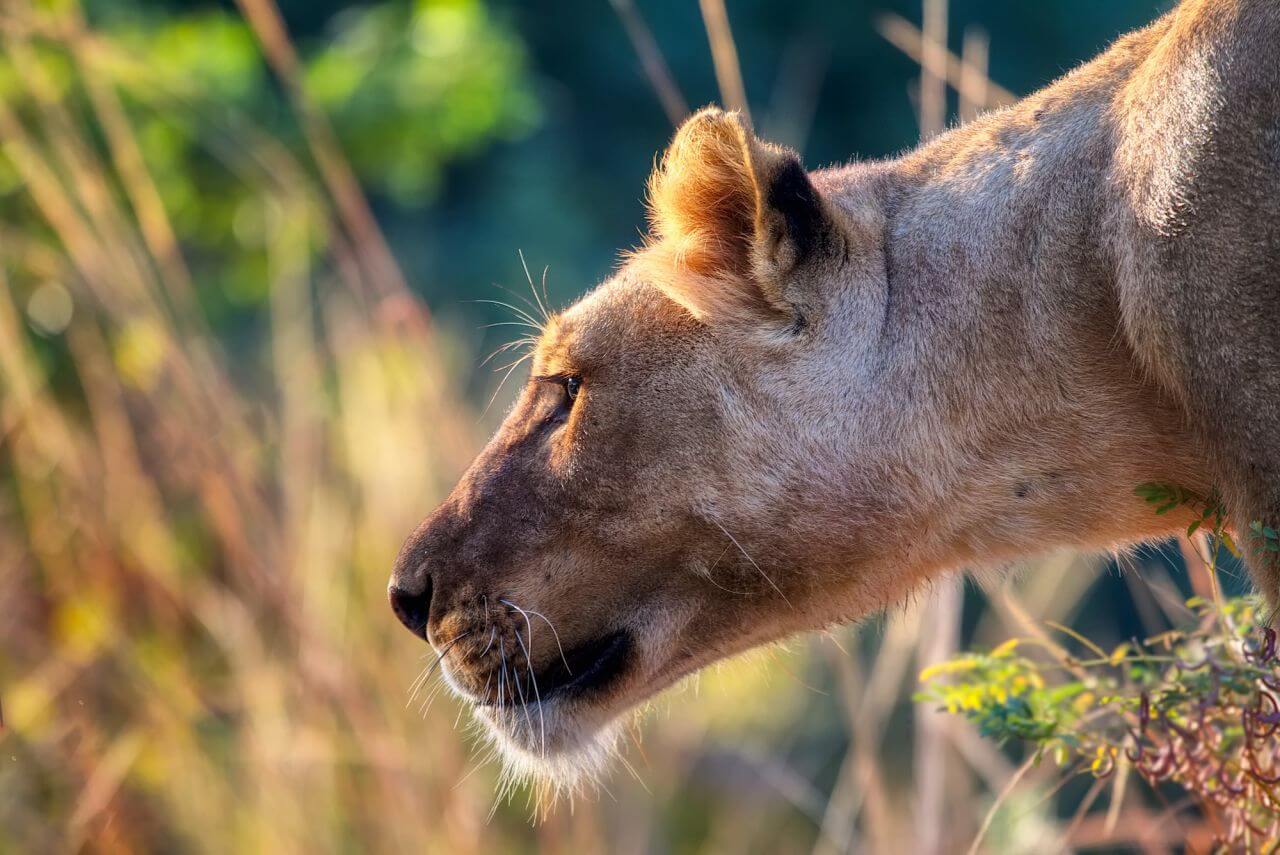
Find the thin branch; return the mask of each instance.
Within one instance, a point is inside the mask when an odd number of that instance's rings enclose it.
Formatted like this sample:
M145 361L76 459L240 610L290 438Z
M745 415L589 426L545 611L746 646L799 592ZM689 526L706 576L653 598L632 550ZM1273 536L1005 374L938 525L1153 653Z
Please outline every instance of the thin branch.
M303 125L304 135L320 173L362 263L373 293L380 298L407 293L408 287L378 225L367 200L327 118L308 96L303 85L301 64L275 0L237 0L237 4L254 32L271 67L284 85L296 112Z
M1033 754L1018 768L1005 787L999 794L986 815L977 833L968 850L968 855L977 855L980 846L991 826L998 811L1012 794L1025 775L1032 769L1035 764L1037 757Z
M650 29L631 0L610 0L612 6L619 17L641 64L642 69L672 125L677 127L689 114L688 105Z
M876 28L885 39L917 63L923 62L923 35L919 28L900 16L887 12L876 20ZM965 97L988 108L1005 106L1018 100L1017 96L1007 89L988 79L983 85L983 92L968 90ZM966 73L963 60L948 51L944 54L946 62L946 81L959 92L961 86L970 85L965 83L966 75L972 82L973 70Z
M921 71L919 110L919 123L922 141L926 141L938 135L945 129L947 116L947 53L948 5L947 0L924 0L922 46L920 63Z
M946 810L948 744L947 731L951 725L950 717L928 701L916 704L915 745L915 771L917 852L936 853L942 851ZM923 668L945 661L955 654L960 640L960 614L963 602L963 590L961 578L944 580L936 589L936 595L925 604L920 642L917 654L919 667Z
M751 119L737 51L723 0L700 0L700 6L712 54L716 77L723 102L728 109L738 111L750 126Z
M959 96L959 117L962 124L972 121L986 106L989 95L988 90L991 84L988 74L989 54L989 37L985 30L979 27L969 27L965 29L962 51L961 77L957 89Z

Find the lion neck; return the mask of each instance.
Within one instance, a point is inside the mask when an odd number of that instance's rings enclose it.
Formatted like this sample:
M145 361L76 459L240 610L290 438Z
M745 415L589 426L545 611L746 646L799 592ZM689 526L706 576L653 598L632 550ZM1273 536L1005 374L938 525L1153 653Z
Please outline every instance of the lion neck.
M1123 75L1122 63L1106 56L1023 103L955 130L897 161L848 167L825 178L851 209L873 194L884 215L885 280L880 308L882 324L872 355L835 382L862 390L840 458L843 478L823 478L837 493L819 501L827 508L879 508L868 525L850 519L847 548L882 555L910 578L927 578L943 568L998 563L1060 547L1112 547L1171 531L1181 520L1155 516L1133 488L1148 481L1203 487L1207 480L1178 409L1142 371L1120 332L1115 268L1106 234L1112 192L1111 96Z

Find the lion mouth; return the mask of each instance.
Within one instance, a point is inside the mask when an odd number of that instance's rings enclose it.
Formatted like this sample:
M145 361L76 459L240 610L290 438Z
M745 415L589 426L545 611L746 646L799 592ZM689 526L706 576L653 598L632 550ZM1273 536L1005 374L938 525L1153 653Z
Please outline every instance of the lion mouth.
M482 706L519 706L537 700L544 703L553 699L577 698L604 690L616 681L627 668L633 647L631 635L622 629L564 651L535 676L536 692L525 692L522 701L508 700L499 705L495 698L482 702Z
M562 658L558 657L539 675L539 687L544 697L580 695L604 689L618 678L625 669L630 656L632 644L629 633L620 630L567 651Z

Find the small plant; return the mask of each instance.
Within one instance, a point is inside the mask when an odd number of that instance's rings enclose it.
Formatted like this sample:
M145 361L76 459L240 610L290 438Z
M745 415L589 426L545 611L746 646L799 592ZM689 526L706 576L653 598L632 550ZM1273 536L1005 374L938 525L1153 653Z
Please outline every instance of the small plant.
M1108 653L1080 635L1070 633L1091 655L1076 657L1046 639L1011 639L988 653L970 653L926 670L920 677L927 687L919 696L973 721L984 736L1003 742L1015 740L1031 744L1035 761L1051 756L1059 765L1100 777L1110 776L1120 764L1127 764L1151 785L1173 784L1186 791L1218 829L1223 845L1248 846L1280 839L1280 664L1275 630L1260 625L1261 603L1255 598L1230 599L1219 606L1194 597L1187 603L1199 619L1194 628L1170 631L1145 640L1125 642Z
M1239 557L1240 552L1226 528L1226 510L1218 493L1212 490L1207 496L1180 486L1158 483L1144 483L1135 488L1134 493L1154 506L1156 515L1163 515L1179 507L1187 507L1200 515L1186 529L1188 539L1203 529L1217 542L1226 547L1234 556Z
M1034 764L1049 756L1063 767L1104 779L1127 765L1154 788L1171 785L1181 788L1215 827L1221 846L1276 851L1280 835L1280 670L1276 631L1270 628L1260 598L1221 599L1216 583L1216 558L1219 544L1238 557L1239 550L1226 529L1226 513L1216 491L1206 495L1172 485L1144 484L1134 490L1161 514L1186 506L1197 515L1186 531L1188 538L1202 531L1210 540L1206 566L1213 583L1213 602L1197 596L1186 601L1195 618L1188 627L1122 643L1108 652L1075 631L1054 624L1088 653L1077 656L1047 637L1010 639L988 653L968 653L925 670L920 677L926 688L917 697L969 718L983 735L1003 743L1014 740L1030 745ZM1280 554L1280 538L1274 529L1255 521L1249 531L1258 551Z
M1280 554L1280 536L1274 528L1265 525L1259 521L1253 521L1250 527L1251 537L1257 545L1257 549L1261 552L1272 556Z

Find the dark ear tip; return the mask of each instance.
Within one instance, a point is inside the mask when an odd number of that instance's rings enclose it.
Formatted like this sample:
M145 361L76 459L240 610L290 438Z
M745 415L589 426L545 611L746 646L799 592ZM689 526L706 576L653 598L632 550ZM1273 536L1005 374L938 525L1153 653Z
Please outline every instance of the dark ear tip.
M813 205L817 203L817 194L805 170L797 158L788 157L775 174L771 183L769 203L781 207L789 203L799 203Z
M799 159L789 155L771 177L765 202L782 216L788 237L795 248L797 261L802 260L816 247L825 226L825 216L820 199Z

